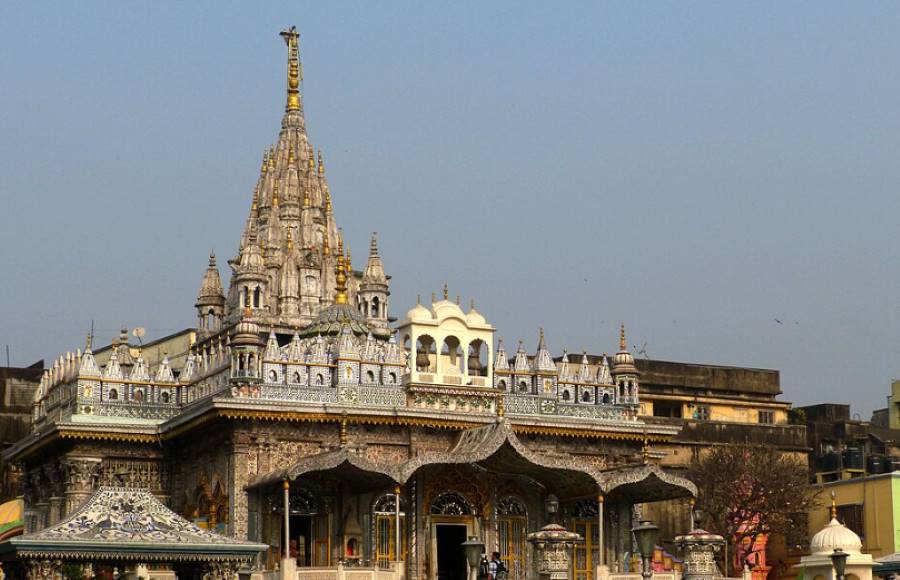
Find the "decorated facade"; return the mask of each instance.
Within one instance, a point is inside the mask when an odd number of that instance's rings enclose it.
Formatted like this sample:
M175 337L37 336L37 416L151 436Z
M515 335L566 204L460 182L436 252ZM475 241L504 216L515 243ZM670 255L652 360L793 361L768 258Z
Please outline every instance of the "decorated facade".
M84 349L63 355L45 373L34 398L31 433L4 455L22 470L26 530L37 540L67 521L103 488L146 493L195 527L267 547L251 564L258 569L336 570L352 566L382 580L389 574L424 580L451 580L459 575L459 543L474 534L503 555L514 579L535 578L527 536L553 520L582 535L572 565L576 579L591 580L602 570L624 569L630 561L632 516L642 503L691 496L693 485L658 468L653 445L673 438L678 429L639 419L640 377L622 327L614 356L553 356L542 331L531 353L521 344L509 354L484 315L449 298L447 287L427 304L418 303L395 323L390 314L390 282L374 234L363 269L357 270L338 227L323 156L308 139L302 101L298 34L292 29L282 32L288 48L287 103L277 142L265 151L237 252L228 262L230 274L226 291L215 255L210 256L196 300L197 330L188 352L152 363L123 339L98 363L89 337Z

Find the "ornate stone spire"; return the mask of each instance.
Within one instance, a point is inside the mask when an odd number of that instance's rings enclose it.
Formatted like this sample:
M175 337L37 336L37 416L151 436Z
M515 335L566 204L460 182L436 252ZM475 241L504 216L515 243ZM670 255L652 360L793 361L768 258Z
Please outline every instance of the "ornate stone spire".
M299 84L302 79L300 70L299 55L299 34L294 26L280 33L288 47L287 101L286 111L301 111Z
M224 306L225 300L220 275L217 266L215 253L211 252L209 256L209 261L207 269L204 274L198 294L196 307L209 306Z
M537 350L534 359L534 366L536 371L556 372L556 366L553 361L550 353L545 343L544 330L541 326L539 330L539 341Z

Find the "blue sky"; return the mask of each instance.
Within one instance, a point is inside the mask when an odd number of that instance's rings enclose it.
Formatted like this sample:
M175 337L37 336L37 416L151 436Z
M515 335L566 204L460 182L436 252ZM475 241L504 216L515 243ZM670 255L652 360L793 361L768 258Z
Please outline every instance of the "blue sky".
M312 142L324 149L337 217L361 267L370 232L378 230L385 265L394 277L392 314L399 315L447 281L451 294L473 299L509 345L522 338L532 350L542 325L554 350L614 351L618 323L654 358L781 369L785 399L798 403L847 402L864 418L885 402L891 378L900 375L900 195L900 71L897 3L777 2L614 3L480 2L432 3L8 3L0 4L0 260L5 272L0 310L0 344L9 344L14 365L79 347L93 319L99 341L107 342L121 325L146 326L151 337L194 324L192 305L211 247L223 257L235 254L262 153L276 138L284 100L284 46L276 32L295 23L301 32L305 109Z

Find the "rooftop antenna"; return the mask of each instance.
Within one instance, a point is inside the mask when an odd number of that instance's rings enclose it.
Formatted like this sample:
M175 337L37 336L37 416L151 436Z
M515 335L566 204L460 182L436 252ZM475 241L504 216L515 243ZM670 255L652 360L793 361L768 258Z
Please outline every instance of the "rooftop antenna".
M142 339L146 334L146 329L143 327L135 327L132 332L133 336L137 339L142 349L143 346Z
M10 353L9 346L7 343L5 346L7 367L10 367Z

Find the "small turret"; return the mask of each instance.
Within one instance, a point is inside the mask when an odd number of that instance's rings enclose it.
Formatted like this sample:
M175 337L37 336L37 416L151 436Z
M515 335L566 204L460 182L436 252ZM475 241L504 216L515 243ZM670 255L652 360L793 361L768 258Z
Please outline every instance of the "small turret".
M211 252L209 256L209 263L202 280L195 305L198 313L198 328L201 333L212 333L221 329L224 316L225 298L219 272L216 263L215 253Z
M388 299L390 295L388 283L389 279L385 273L383 264L378 252L377 233L373 232L370 244L370 251L357 296L357 305L368 325L377 335L384 336L389 335L388 324Z
M620 328L620 339L619 350L614 357L611 373L614 382L617 386L617 401L621 404L638 405L638 379L639 373L636 368L632 354L628 351L624 323Z

